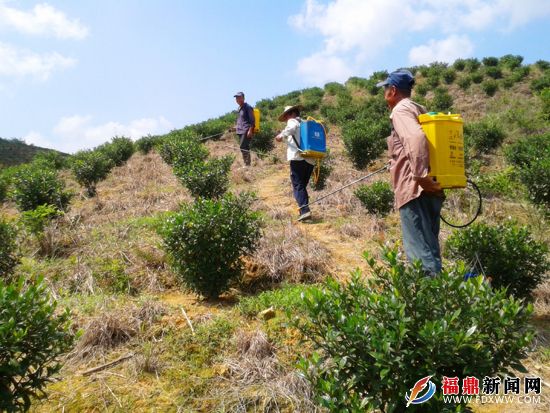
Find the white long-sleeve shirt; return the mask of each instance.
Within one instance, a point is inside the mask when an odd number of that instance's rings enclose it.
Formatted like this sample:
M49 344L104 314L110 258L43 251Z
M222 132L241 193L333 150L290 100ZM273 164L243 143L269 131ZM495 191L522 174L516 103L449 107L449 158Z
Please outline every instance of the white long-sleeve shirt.
M315 160L307 158L304 158L300 155L301 151L295 143L301 144L300 135L300 118L292 118L287 121L287 124L284 130L278 135L286 139L287 147L287 161L298 160L305 160L309 163L313 165L315 164Z

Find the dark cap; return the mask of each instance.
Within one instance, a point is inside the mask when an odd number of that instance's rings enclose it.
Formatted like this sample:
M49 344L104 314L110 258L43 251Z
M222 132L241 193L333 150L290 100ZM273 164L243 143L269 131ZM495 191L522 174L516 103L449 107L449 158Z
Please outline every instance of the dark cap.
M401 69L391 73L386 80L380 82L376 85L377 87L388 86L394 86L398 89L405 90L411 90L415 82L414 77L411 72L405 69Z
M236 97L244 97L244 93L242 92L238 92L233 96Z

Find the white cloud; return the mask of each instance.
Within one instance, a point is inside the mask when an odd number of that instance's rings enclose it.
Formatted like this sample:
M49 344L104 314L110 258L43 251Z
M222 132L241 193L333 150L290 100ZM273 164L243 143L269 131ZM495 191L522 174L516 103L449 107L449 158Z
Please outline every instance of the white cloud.
M302 76L311 84L323 84L330 81L343 81L350 77L353 72L349 65L342 59L338 57L321 53L317 53L302 59L298 62L297 71Z
M79 19L69 19L63 12L58 10L46 3L35 5L33 9L29 11L24 11L8 6L4 4L0 4L0 26L10 27L22 33L33 35L39 35L54 36L61 39L84 39L89 33L89 29L81 23Z
M446 36L445 40L430 42L438 49L430 52L440 60L465 56L473 52L473 44L465 35L470 32L485 31L509 31L538 19L550 16L550 0L544 0L464 0L402 0L398 2L389 2L385 0L332 0L325 4L317 0L306 0L300 13L289 17L288 22L293 28L311 35L322 35L322 47L298 62L297 72L311 82L316 78L335 77L347 71L342 62L352 62L359 67L372 62L382 52L399 40L421 32L429 34L433 37ZM416 61L423 61L431 53L426 49L427 45L422 45L411 50L411 57ZM449 47L454 44L464 48L453 54ZM333 63L315 65L322 57L323 61Z
M73 115L75 116L63 117L53 129L53 135L52 139L47 140L40 136L31 136L32 132L24 139L36 139L41 138L51 147L62 151L71 153L81 149L90 149L109 140L115 136L125 136L133 139L137 139L150 134L154 135L168 132L169 130L174 129L172 123L162 116L155 118L144 118L133 120L126 124L114 121L107 122L103 124L94 124L92 116Z
M75 59L63 56L57 52L53 52L41 54L26 50L18 49L11 45L0 42L0 76L19 77L31 76L39 80L47 80L54 71L73 67L77 62Z
M409 62L413 65L419 65L428 64L432 62L452 62L460 57L468 57L473 53L474 45L466 35L462 36L452 35L447 38L439 41L431 40L426 44L412 48L409 53Z

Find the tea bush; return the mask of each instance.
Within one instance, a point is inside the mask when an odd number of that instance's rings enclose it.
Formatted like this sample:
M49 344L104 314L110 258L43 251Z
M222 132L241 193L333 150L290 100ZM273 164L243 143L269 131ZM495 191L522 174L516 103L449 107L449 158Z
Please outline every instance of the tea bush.
M168 136L159 143L159 154L166 163L175 167L182 168L195 162L203 161L207 158L209 153L207 148L199 140L194 134L188 131L178 130L180 131L174 131L167 135Z
M466 67L466 60L464 59L456 59L452 66L455 70L459 71L463 71Z
M463 267L458 266L444 271L436 278L424 277L420 261L410 265L404 264L395 250L384 251L388 267L377 265L372 257L367 259L374 273L372 277L362 277L359 271L352 274L351 281L344 283L329 278L322 287L305 292L303 297L307 318L295 317L292 322L305 336L314 348L314 353L301 359L299 367L312 384L319 403L330 411L347 412L373 411L392 412L405 411L405 396L420 377L432 376L432 381L440 385L443 377L489 376L520 367L520 360L524 357L533 338L533 332L528 322L533 306L524 307L520 301L507 295L504 290L494 289L480 277L463 282ZM437 392L430 400L414 411L457 411L465 406L444 404L441 393Z
M0 173L0 203L2 203L6 200L9 186L9 181L7 177Z
M233 155L229 155L224 157L194 162L190 165L186 164L181 167L177 166L174 167L174 172L183 184L195 198L218 198L224 195L229 187L229 179L228 174L234 159Z
M506 147L505 152L506 160L511 164L519 168L527 167L534 162L546 158L550 158L550 133L545 133L547 134L529 136L519 140L513 144Z
M135 141L135 147L139 152L143 154L147 154L153 149L160 138L159 136L155 136L147 135Z
M447 84L451 84L455 81L456 77L456 72L454 69L450 68L448 69L447 69L443 72L442 77L445 83Z
M324 89L327 94L331 96L333 96L344 90L345 90L345 86L340 83L336 82L331 82L326 84L325 83Z
M462 76L457 82L458 86L463 90L467 90L470 86L472 82L471 77L467 76Z
M481 65L480 61L476 58L467 58L469 59L465 59L465 63L466 69L470 72L474 72L479 69L479 68Z
M485 68L485 74L489 77L493 79L498 79L502 78L502 72L500 68L491 66Z
M0 282L12 274L15 266L19 263L19 256L16 241L16 228L0 217Z
M394 201L394 195L391 187L389 183L382 181L378 181L370 185L361 185L354 193L357 198L361 201L362 205L366 208L369 213L377 214L383 216L387 215L392 210Z
M135 151L134 143L131 139L124 137L120 137L116 136L112 138L111 142L99 146L95 149L105 154L108 158L112 160L115 166L121 166L132 156Z
M514 55L509 54L502 56L499 60L499 62L500 66L513 70L520 67L523 61L523 57L519 55Z
M479 72L475 72L470 75L470 78L474 84L480 84L482 83L484 78L483 74Z
M550 208L550 156L533 161L527 166L520 170L520 179L526 187L531 200L534 204Z
M114 161L108 157L103 151L93 150L84 150L76 153L71 159L70 168L77 182L86 189L88 197L92 197L96 195L96 187L97 183L105 179L108 175L114 166Z
M522 66L524 67L519 67L515 69L511 72L511 78L514 82L515 83L522 81L524 79L529 75L530 71L530 66Z
M313 111L318 110L320 106L325 92L323 88L316 87L306 89L302 90L302 104L304 111L309 112Z
M12 187L11 196L20 211L32 210L41 205L48 204L52 205L61 210L65 210L68 206L71 196L69 192L65 191L65 184L63 180L59 178L57 171L50 169L39 168L38 166L30 164L19 168L12 178Z
M489 96L494 96L494 95L498 89L498 83L494 80L487 80L483 82L482 81L481 87L488 97Z
M59 170L67 167L68 163L69 157L58 152L53 150L49 151L39 152L33 159L32 163L39 163L51 169Z
M542 105L541 117L545 120L550 122L550 88L545 88L547 89L542 90L539 96L541 101ZM0 194L0 203L1 201L1 192Z
M535 92L539 92L543 90L543 89L550 88L550 72L546 71L542 76L536 79L532 80L530 86L531 90Z
M429 85L426 84L428 83L421 83L417 85L415 85L414 89L415 93L419 95L420 96L425 96L430 89Z
M468 263L473 263L478 257L485 275L492 278L491 284L496 288L508 287L508 293L520 298L529 298L532 291L541 283L545 276L545 272L550 268L550 264L547 257L548 247L543 243L535 241L527 227L521 227L512 222L508 222L494 226L483 223L475 223L465 229L454 232L447 240L446 249L450 257L463 260ZM477 268L478 273L482 268Z
M258 154L258 156L262 157L262 155L267 154L273 150L274 146L274 136L276 135L275 130L272 123L268 122L263 122L260 131L254 134L252 139L250 142L250 149Z
M470 148L479 153L487 153L491 150L496 148L501 145L505 137L504 131L497 121L489 117L478 122L473 122L465 124L464 129L464 139L466 148Z
M535 62L535 64L540 70L545 71L549 69L550 69L550 62L549 62L545 60L539 60Z
M454 102L452 97L445 88L437 88L434 93L434 96L430 102L430 106L431 110L439 112L452 112L452 107Z
M73 347L74 335L69 331L70 314L67 310L63 312L57 311L55 302L51 299L46 285L40 280L35 284L25 285L23 280L13 284L7 284L0 278L0 349L0 404L0 411L27 411L30 407L32 398L45 398L45 387L52 378L61 369L60 356Z
M482 59L482 61L483 65L487 67L493 67L498 66L499 60L498 58L494 57L486 57Z
M217 297L229 288L230 283L238 278L242 271L242 256L253 252L260 237L260 218L258 213L250 210L254 197L249 194L234 195L229 194L218 200L200 199L190 205L185 205L181 211L168 219L160 231L163 238L164 246L170 257L172 266L185 286L198 294L211 298Z
M386 142L385 138L389 135L390 131L389 122L384 120L373 121L371 120L359 120L346 123L342 128L342 136L347 153L356 168L361 169L366 167L380 156L386 148Z

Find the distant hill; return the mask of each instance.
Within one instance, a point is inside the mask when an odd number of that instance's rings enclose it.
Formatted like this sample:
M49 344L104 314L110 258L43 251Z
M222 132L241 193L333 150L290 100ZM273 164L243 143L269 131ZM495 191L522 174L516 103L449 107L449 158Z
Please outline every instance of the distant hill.
M17 139L8 139L0 138L0 168L30 162L34 157L36 155L41 152L59 152L54 150L35 146L31 144L28 144L21 140Z

